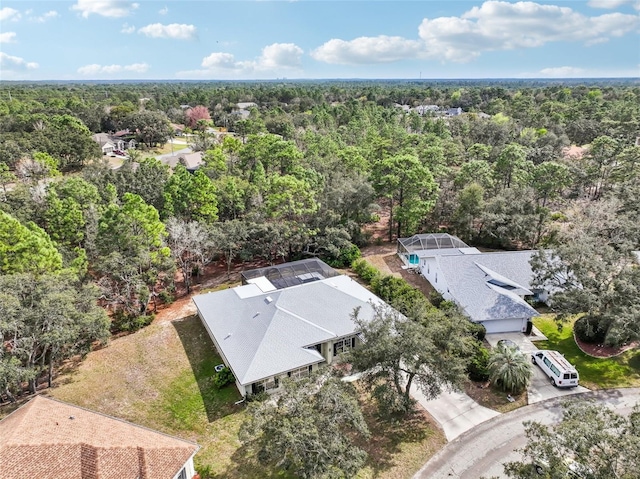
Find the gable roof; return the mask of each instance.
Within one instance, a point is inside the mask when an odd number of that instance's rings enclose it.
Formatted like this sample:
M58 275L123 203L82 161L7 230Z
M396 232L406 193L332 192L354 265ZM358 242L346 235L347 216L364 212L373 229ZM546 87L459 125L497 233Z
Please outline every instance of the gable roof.
M37 396L0 422L0 479L27 477L59 479L173 479L200 447L196 444L170 436L108 416L53 399Z
M230 289L195 296L193 300L207 329L228 363L239 383L244 385L305 366L322 362L325 358L311 346L355 333L355 325L351 319L354 309L359 307L363 317L373 317L372 303L381 303L380 299L349 277L342 275L273 291L264 292L254 283Z
M529 261L534 251L519 251L517 252L501 252L466 255L438 256L436 260L450 293L456 302L474 322L493 320L522 318L535 316L539 313L518 295L528 295L533 293L529 290L533 274Z
M203 153L199 151L172 155L161 158L161 162L166 165L173 169L174 168L183 161L186 169L191 170L195 170L200 166L204 164L203 157Z

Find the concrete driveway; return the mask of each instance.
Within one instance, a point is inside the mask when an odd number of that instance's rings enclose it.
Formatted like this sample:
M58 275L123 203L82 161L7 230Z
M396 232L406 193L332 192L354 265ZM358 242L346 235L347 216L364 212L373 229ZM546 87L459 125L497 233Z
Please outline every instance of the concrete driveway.
M463 433L484 422L500 414L496 411L481 406L467 395L461 392L443 392L438 398L431 400L427 400L423 394L413 385L411 389L411 394L434 418L442 428L448 441L452 441Z
M588 392L589 390L582 386L571 388L559 388L552 385L547 375L537 365L533 365L534 374L528 389L528 404L532 404L549 399L553 398L566 396L574 394Z
M552 398L566 396L574 394L588 392L589 390L581 386L573 388L558 388L553 386L547 376L538 366L534 365L533 368L534 374L531 382L528 388L528 404L532 404ZM492 347L496 346L499 340L504 339L510 340L517 344L521 351L529 356L538 349L534 342L547 339L536 328L530 337L522 333L503 333L487 334L486 339Z
M520 460L520 454L513 450L526 445L523 422L527 420L536 421L547 425L559 422L562 416L563 398L557 398L520 408L492 419L476 427L449 443L415 474L414 479L477 479L481 477L504 477L502 464L509 461ZM576 400L592 400L609 407L619 414L628 415L634 406L640 399L640 388L625 388L623 389L604 390L586 393Z

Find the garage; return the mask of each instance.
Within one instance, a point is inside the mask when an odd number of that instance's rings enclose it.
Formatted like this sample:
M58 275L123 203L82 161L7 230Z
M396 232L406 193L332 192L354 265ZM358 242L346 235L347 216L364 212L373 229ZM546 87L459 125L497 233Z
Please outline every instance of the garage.
M510 319L488 320L480 322L480 324L484 325L486 329L487 334L499 333L506 332L523 332L526 330L527 318L518 318L516 319Z

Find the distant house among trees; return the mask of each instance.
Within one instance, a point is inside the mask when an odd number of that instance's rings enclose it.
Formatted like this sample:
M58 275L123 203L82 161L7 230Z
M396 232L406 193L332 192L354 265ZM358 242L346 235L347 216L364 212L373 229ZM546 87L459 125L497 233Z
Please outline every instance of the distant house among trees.
M383 304L382 300L346 275L341 275L320 260L310 259L243 272L243 286L199 295L193 298L202 321L225 364L234 374L239 391L243 396L279 389L281 378L306 376L324 365L331 364L336 356L358 346L360 340L352 315L357 307L361 318L372 318L374 314L373 304Z
M197 444L158 432L115 418L43 396L36 396L23 406L0 421L0 478L37 478L41 479L82 478L100 479L105 478L187 479L196 477L193 458L199 448Z
M197 170L201 166L204 164L202 152L191 152L189 153L176 154L170 156L162 157L161 162L166 165L167 165L173 170L178 164L182 164L188 171L193 172Z
M123 130L113 134L105 133L99 133L92 135L92 139L99 145L102 151L103 155L111 154L115 151L123 151L130 148L135 148L137 143L136 142L129 130Z

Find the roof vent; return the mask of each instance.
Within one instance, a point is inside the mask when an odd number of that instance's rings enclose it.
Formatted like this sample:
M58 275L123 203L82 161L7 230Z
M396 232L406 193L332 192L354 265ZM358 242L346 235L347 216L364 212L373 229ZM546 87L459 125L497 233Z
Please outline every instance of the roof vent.
M272 303L273 301L273 299L269 296L268 295L265 299L265 303L268 304Z
M225 336L224 340L225 340L231 337L231 335L233 334L229 333Z
M70 420L74 420L76 418L74 416L70 416L69 418Z

